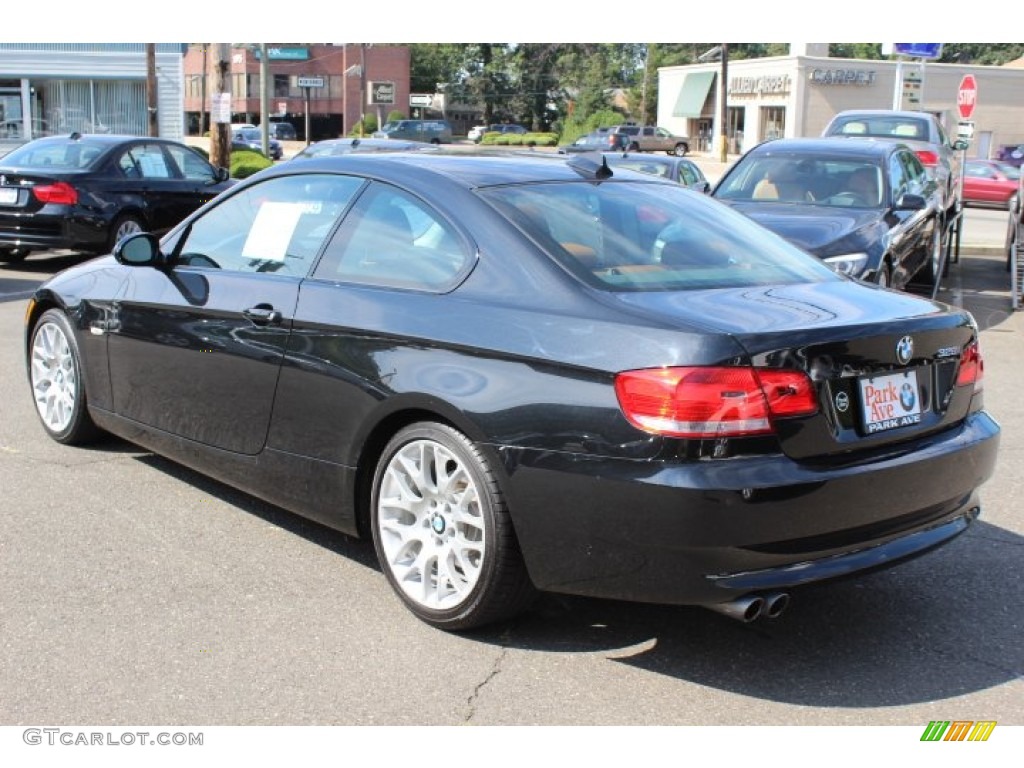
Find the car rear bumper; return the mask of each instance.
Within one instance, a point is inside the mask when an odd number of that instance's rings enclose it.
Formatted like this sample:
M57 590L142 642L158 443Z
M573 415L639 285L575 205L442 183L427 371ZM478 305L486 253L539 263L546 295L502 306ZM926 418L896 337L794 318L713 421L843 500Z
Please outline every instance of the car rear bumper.
M106 247L108 222L100 218L79 215L63 206L48 206L40 211L29 214L9 213L0 213L0 247L13 247L33 250L66 249L92 251ZM57 208L49 212L47 208Z
M509 477L509 506L532 580L543 590L645 602L692 604L720 603L757 591L782 589L867 572L925 553L962 533L981 510L976 490L994 471L999 435L999 425L983 411L970 416L960 428L924 439L907 450L837 468L800 464L782 456L684 462L638 462L534 451L501 451Z

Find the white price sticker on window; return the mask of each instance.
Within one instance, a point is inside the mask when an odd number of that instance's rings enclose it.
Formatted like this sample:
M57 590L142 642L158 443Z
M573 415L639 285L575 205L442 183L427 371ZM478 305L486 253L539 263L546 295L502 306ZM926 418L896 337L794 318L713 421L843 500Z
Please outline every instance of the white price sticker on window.
M260 207L243 247L242 256L246 258L284 262L288 246L292 238L299 219L306 210L305 203L281 202L264 202Z

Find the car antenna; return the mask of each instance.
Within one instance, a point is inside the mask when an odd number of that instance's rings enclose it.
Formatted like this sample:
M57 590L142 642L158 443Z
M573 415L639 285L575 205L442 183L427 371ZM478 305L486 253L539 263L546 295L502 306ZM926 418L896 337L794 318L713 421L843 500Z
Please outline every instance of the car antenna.
M574 157L567 161L567 165L578 173L587 178L592 178L599 181L604 180L613 176L613 172L607 163L607 159L602 153L600 165L592 155L593 154L589 153L585 155Z
M351 148L356 148L360 143L360 139L355 137L351 143Z

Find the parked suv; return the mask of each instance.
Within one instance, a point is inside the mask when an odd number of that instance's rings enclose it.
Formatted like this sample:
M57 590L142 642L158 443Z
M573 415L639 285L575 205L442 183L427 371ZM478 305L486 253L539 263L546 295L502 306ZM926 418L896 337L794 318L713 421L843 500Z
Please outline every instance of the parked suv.
M608 127L607 131L625 134L630 137L629 150L643 152L663 151L678 156L684 156L689 152L689 137L677 136L663 128L632 123Z
M939 118L932 113L916 111L874 110L846 110L836 114L823 131L822 136L836 136L854 138L878 138L898 140L911 148L928 171L937 181L942 195L946 221L959 209L962 198L961 181L961 158L957 151L967 149L967 143L961 140L952 141L945 131Z

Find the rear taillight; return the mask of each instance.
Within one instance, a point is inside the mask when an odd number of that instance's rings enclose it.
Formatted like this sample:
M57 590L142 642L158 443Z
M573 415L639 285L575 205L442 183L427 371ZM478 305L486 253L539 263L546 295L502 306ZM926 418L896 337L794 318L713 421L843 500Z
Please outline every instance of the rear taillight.
M678 367L629 371L618 374L615 383L617 397L626 418L642 430L668 436L691 438L715 438L772 433L772 418L811 415L817 411L817 401L810 379L802 372L773 369L755 369L751 367Z
M32 188L33 195L41 202L48 203L75 205L78 200L78 194L75 188L65 182L56 182L52 184L42 185L38 185Z
M964 386L973 385L973 391L976 393L981 391L983 387L984 365L978 341L973 341L965 348L961 358L956 382L957 386Z
M938 155L936 152L929 150L919 150L914 153L925 167L934 167L938 165L939 159Z

